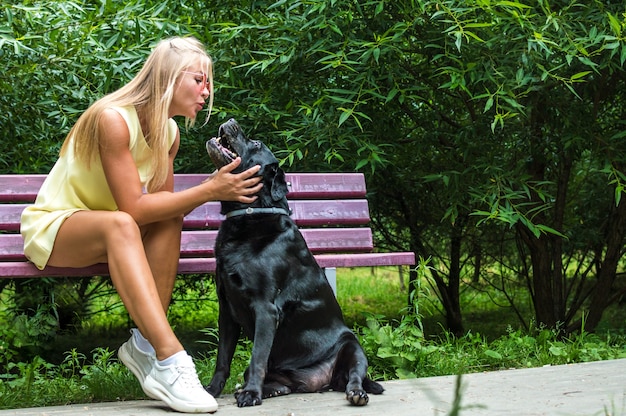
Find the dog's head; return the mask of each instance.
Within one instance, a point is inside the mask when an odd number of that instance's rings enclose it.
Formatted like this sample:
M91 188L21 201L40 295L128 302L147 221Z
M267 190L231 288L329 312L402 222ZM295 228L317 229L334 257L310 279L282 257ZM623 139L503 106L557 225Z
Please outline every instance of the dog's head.
M279 166L279 162L266 145L260 141L247 138L236 120L231 119L221 125L218 133L218 137L212 138L206 142L206 149L214 165L219 169L233 161L237 156L241 157L241 163L232 173L240 172L257 165L262 166L258 174L262 177L263 187L258 195L258 200L249 206L256 207L278 207L285 208L287 204L285 197L288 192L284 171ZM237 202L222 201L222 212L248 206Z

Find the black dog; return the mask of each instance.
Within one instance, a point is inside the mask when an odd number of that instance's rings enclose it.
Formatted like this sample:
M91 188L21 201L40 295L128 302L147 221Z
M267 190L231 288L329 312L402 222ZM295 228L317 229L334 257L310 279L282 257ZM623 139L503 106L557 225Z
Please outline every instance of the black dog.
M216 369L207 391L216 397L220 394L230 374L230 366L241 331L253 342L251 360L245 375L245 386L236 393L238 407L260 405L262 399L296 392L345 391L347 400L354 405L362 406L370 401L367 393L382 394L383 387L367 377L368 361L354 333L345 325L340 307L326 278L289 213L285 175L274 155L262 142L248 139L233 118L220 126L219 137L207 141L206 148L213 162L219 169L239 155L243 160L237 172L259 164L264 185L253 205L222 201L221 210L227 217L220 226L215 248L217 265L216 282L219 305L219 337Z

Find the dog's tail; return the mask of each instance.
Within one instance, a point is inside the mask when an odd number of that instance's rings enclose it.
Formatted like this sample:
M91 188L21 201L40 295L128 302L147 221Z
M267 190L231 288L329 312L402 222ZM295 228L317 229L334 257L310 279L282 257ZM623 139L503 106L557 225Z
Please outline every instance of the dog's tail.
M382 394L385 390L382 386L382 385L377 382L373 381L367 377L363 380L363 386L364 390L368 393L375 394Z

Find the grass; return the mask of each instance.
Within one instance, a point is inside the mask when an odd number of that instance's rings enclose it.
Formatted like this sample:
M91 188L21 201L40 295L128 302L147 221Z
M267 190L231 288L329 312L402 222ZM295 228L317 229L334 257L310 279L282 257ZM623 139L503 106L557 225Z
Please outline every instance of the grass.
M510 309L497 306L493 301L493 294L469 293L463 294L464 322L469 330L466 336L456 339L443 331L435 300L425 290L420 299L420 316L404 315L407 295L396 267L369 269L337 269L338 300L342 307L346 321L358 334L370 362L370 374L377 379L388 379L448 375L506 368L519 368L626 357L626 338L624 334L624 311L618 307L607 313L608 320L602 323L603 332L598 335L584 333L566 340L559 339L553 331L535 328L529 333L521 329L516 316ZM104 314L96 314L83 324L78 331L61 334L38 351L39 355L26 362L9 362L4 372L0 372L0 409L146 398L131 373L117 361L116 350L128 337L129 319L123 308ZM217 305L212 288L189 290L184 286L177 289L170 313L170 320L186 348L194 356L201 380L207 384L214 369L217 313ZM237 351L224 393L234 392L236 385L243 382L243 374L249 358L251 342L242 342Z
M367 315L379 315L391 318L399 318L407 304L407 289L403 286L407 283L401 283L401 277L396 267L380 267L372 268L337 269L337 298L343 310L344 318L349 326L356 324L365 324Z

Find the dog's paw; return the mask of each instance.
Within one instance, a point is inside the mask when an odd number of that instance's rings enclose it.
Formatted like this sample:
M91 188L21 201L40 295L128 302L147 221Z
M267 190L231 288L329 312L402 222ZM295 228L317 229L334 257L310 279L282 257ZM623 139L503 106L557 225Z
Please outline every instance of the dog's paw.
M258 392L254 391L244 390L238 390L235 394L235 399L236 397L238 407L248 407L260 405L262 404L262 400L261 396Z
M263 394L262 398L264 399L273 397L277 397L291 394L291 390L290 388L279 383L268 383L263 386Z
M210 385L204 386L204 389L215 398L219 397L220 394L223 388L223 384L222 386L215 386L211 384Z
M367 394L364 390L352 390L346 392L346 398L350 403L351 405L358 406L363 406L369 403L369 398Z

